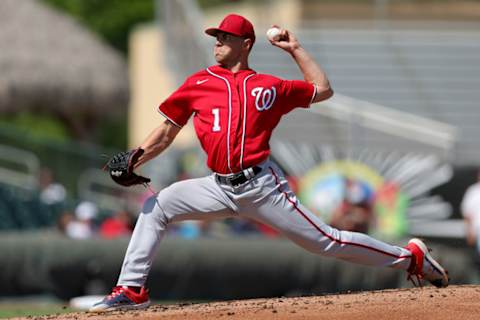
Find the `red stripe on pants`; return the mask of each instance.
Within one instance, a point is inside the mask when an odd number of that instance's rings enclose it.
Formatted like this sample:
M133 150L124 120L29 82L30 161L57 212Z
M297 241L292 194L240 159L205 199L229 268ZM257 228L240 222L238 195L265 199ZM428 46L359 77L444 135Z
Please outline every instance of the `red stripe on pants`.
M399 259L407 258L411 258L411 256L398 256L394 254L387 252L383 251L379 249L362 244L350 242L342 241L333 237L325 232L316 224L298 207L296 203L289 198L287 193L281 190L281 186L277 175L271 166L269 168L274 176L276 184L280 186L279 188L279 192L283 193L288 201L292 204L296 211L305 219L317 230L323 235L328 238L332 241L342 244L356 246L360 247L377 252L383 254Z

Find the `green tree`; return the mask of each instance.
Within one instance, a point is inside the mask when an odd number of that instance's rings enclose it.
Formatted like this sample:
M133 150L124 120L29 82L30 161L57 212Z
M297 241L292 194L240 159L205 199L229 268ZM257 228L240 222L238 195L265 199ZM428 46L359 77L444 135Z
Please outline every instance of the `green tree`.
M134 25L139 23L153 20L155 11L154 4L154 0L137 0L133 1L129 0L42 0L46 3L69 14L96 33L108 43L122 52L126 54L128 50L128 35L131 29Z
M46 4L71 16L96 34L107 43L124 54L128 54L128 37L131 30L136 24L153 20L155 15L155 0L47 0L41 0ZM94 138L97 143L107 146L114 147L122 149L126 147L127 127L127 123L126 118L112 120L106 120L96 133ZM51 123L43 122L37 126L48 128L47 132L50 132L49 137L55 135L57 139L62 136L68 139L67 135ZM23 118L20 122L22 128L27 127ZM31 115L31 118L38 118L38 115Z

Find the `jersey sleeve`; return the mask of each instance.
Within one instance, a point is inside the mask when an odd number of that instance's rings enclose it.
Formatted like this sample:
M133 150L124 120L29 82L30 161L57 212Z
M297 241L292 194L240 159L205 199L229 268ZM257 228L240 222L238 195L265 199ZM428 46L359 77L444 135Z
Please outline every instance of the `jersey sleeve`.
M164 101L160 105L158 108L159 113L161 114L170 121L179 127L183 127L188 121L193 112L191 94L187 80L186 82L173 93Z
M282 109L284 113L287 113L294 109L298 107L308 108L312 102L316 94L316 87L314 84L299 80L281 80L279 88L279 92L280 100L282 103Z

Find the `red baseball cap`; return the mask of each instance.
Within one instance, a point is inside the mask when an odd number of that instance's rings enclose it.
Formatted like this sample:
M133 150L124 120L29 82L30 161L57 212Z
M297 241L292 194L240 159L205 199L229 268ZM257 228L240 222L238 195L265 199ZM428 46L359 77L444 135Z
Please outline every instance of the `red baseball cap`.
M251 39L253 44L255 41L255 35L254 28L251 22L242 16L235 14L229 14L223 19L218 28L209 28L205 30L205 33L211 36L216 36L218 32L225 32L237 36L245 38Z

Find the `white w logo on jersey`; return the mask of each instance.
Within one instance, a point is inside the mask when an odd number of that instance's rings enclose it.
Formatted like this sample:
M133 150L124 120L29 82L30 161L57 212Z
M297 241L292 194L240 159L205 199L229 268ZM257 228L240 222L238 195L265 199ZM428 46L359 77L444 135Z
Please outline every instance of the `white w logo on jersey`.
M276 89L272 85L271 89L266 89L262 87L257 87L252 90L251 93L255 98L256 109L259 111L262 111L270 109L272 107L276 97Z

